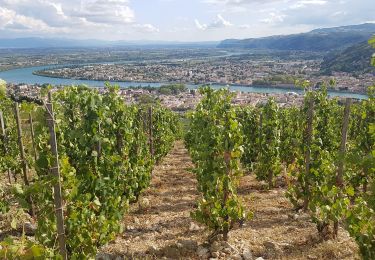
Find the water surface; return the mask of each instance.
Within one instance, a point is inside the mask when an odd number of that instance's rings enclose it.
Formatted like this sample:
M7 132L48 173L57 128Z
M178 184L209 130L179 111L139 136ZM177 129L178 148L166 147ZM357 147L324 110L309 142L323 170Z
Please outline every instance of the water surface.
M16 69L0 72L0 78L10 83L40 84L63 85L79 85L84 84L93 87L103 87L105 82L106 81L82 80L55 78L34 75L33 72L50 68L57 67L56 65L49 65L47 66L40 66ZM294 92L302 94L303 90L291 87L292 88L279 88L272 86L247 86L231 85L229 88L234 91L238 91L258 93L283 93ZM127 82L109 82L112 84L116 84L121 87L144 86L159 87L166 83L149 83ZM354 93L334 91L329 91L330 96L344 97L348 97L360 99L367 99L366 95ZM195 89L199 87L199 85L194 85L190 84L186 86L191 89ZM214 84L213 83L212 88L220 88L224 85ZM115 62L119 64L124 62ZM68 65L60 65L64 67Z

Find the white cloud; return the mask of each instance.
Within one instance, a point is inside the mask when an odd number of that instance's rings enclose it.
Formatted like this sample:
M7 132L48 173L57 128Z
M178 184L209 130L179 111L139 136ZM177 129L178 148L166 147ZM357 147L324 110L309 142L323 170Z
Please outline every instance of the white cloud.
M360 4L358 0L348 0L344 1L334 0L330 1L316 0L298 0L292 5L282 10L282 13L285 15L282 26L303 25L308 25L313 29L319 27L319 28L337 26L356 24L364 23L367 20L371 20L375 11L375 5L373 4L373 0L360 0Z
M38 19L37 19L23 15L18 14L13 10L11 10L6 8L0 7L0 28L5 29L3 28L14 30L36 30L44 32L50 32L59 31L44 22Z
M0 7L0 27L3 27L12 22L16 15L15 12L12 11L8 9Z
M161 31L158 28L151 24L135 24L134 23L133 28L137 29L137 31L145 32L150 33L157 33Z
M307 6L316 5L320 6L328 4L327 3L327 1L323 0L302 0L297 2L291 6L291 9L298 9L303 8Z
M203 30L216 29L228 27L234 25L223 17L221 14L218 14L216 20L208 24L204 24L200 23L198 19L195 19L195 24L196 26L199 30Z
M95 23L111 24L115 23L124 24L133 22L135 17L134 11L127 5L130 3L126 0L97 0L93 2L83 2L79 8L74 8L71 13L72 16L86 19L87 21Z
M28 35L39 36L46 35L51 36L55 35L72 37L73 36L92 38L108 38L108 36L119 37L123 37L126 32L133 32L137 35L155 33L160 31L156 26L146 22L142 23L136 21L135 11L130 6L130 0L0 0L0 28L1 34L5 33L11 37L16 35L19 37L23 31Z
M135 19L135 13L129 6L129 0L63 0L0 0L0 6L6 8L15 12L16 14L21 15L42 21L52 27L68 27L73 25L80 26L84 26L90 24L113 25L114 24L126 24L133 23Z
M274 24L283 22L286 15L279 12L271 12L268 18L261 19L260 21L263 23L270 24Z
M253 27L251 25L247 24L241 24L243 25L239 25L238 28L243 29L250 29Z
M347 12L343 11L336 11L338 12L334 12L331 16L333 17L338 16L342 16L347 14Z
M35 20L39 20L51 27L63 27L69 25L76 24L77 20L71 17L69 17L64 13L64 9L62 4L54 1L38 0L31 1L29 0L0 0L0 5L14 12L18 15L28 17Z
M196 27L200 30L206 30L207 28L207 24L202 24L196 19L194 20Z
M284 1L282 0L204 0L203 2L205 3L217 5L215 4L235 5L244 5L258 3L276 2Z
M374 20L375 7L374 0L232 0L191 0L187 1L179 0L93 0L0 0L0 37L24 37L31 36L81 38L94 38L114 40L136 40L141 39L164 40L219 40L227 38L248 38L279 34L288 34L308 31L312 29L361 23ZM206 21L207 15L214 15Z

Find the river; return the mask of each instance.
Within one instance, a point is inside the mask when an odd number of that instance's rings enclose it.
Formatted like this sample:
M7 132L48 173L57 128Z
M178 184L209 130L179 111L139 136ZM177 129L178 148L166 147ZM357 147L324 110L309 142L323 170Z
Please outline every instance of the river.
M103 87L105 82L104 81L84 80L64 79L39 76L33 74L34 71L46 69L53 67L56 67L56 65L52 65L48 66L40 66L16 69L5 71L0 72L0 78L10 83L42 84L61 85L79 85L83 84L94 87ZM229 88L234 91L238 91L260 93L285 93L290 92L303 93L303 90L295 88L280 88L269 86L239 86L233 85ZM110 83L119 85L121 87L140 86L144 86L159 87L166 83L147 83L125 82L110 82ZM360 99L365 99L368 97L362 94L333 91L329 91L330 96L344 97L348 97ZM190 89L195 89L199 87L199 85L187 85ZM223 85L213 84L212 87L217 88L223 87Z

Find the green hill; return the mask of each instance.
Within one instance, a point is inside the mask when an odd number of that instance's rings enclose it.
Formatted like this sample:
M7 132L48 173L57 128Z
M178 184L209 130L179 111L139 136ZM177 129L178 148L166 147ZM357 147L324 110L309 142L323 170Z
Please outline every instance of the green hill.
M233 48L256 49L282 50L313 51L329 51L346 48L354 44L362 42L369 39L375 32L375 24L368 23L366 24L329 28L317 29L307 33L288 35L271 36L269 37L244 39L242 40L231 39L223 41L217 46L220 48Z
M371 66L371 58L375 50L366 41L361 43L354 45L342 51L330 53L325 57L323 62L321 66L321 70L322 74L330 75L333 72L363 73L375 73L375 68Z

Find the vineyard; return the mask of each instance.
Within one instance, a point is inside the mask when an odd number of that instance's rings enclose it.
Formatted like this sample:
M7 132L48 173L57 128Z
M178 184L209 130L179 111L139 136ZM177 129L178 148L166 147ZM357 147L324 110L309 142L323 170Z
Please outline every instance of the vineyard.
M237 194L239 175L244 172L254 172L258 180L266 182L268 190L272 188L280 181L288 186L286 195L297 210L308 212L323 239L337 238L339 222L344 225L357 242L364 259L373 259L375 255L374 175L375 171L374 147L375 133L375 103L373 89L370 89L369 100L352 104L352 100L347 99L345 104L340 104L336 99L329 99L326 87L319 91L306 90L304 106L300 108L279 108L271 98L264 106L253 108L243 108L233 107L230 101L231 93L227 90L214 91L207 88L201 90L204 97L197 109L191 116L192 126L186 137L186 141L196 167L195 171L198 179L198 189L203 194L198 206L198 210L192 215L199 221L205 224L227 240L228 230L233 224L251 216L249 212L245 213Z
M57 90L38 100L13 100L1 95L0 111L1 127L0 151L1 195L0 208L2 215L1 220L10 223L5 237L0 237L0 257L7 259L29 258L74 259L94 258L102 250L108 250L129 258L189 258L252 259L252 255L273 259L320 259L343 259L344 255L319 257L299 255L286 245L285 251L291 251L289 258L278 249L283 246L265 241L261 247L271 249L265 253L253 240L250 246L238 248L232 245L234 236L237 242L255 234L238 233L251 227L256 228L264 206L256 198L268 200L275 193L280 207L277 214L283 211L289 222L315 227L316 244L339 240L348 233L356 243L363 259L375 259L375 88L369 88L368 100L341 100L329 98L326 86L313 91L307 83L302 83L305 90L303 106L281 107L272 99L255 107L239 107L232 104L233 93L226 89L216 90L204 86L199 90L202 98L195 110L188 113L184 119L188 124L182 133L181 116L157 105L126 105L118 93L116 87L108 86L104 95L85 87L68 87ZM130 254L115 248L119 238L138 234L128 241L138 245L149 242L151 234L131 228L131 224L141 226L156 216L161 220L169 220L169 224L151 229L158 234L168 226L176 229L177 222L182 225L182 231L189 239L165 245L163 251L151 246ZM25 222L35 222L36 229L30 240ZM22 229L20 239L14 239L12 231ZM282 224L275 222L270 230L275 233ZM269 221L276 216L264 215ZM357 258L354 253L345 259ZM158 209L159 202L166 205ZM170 240L164 237L155 240ZM180 163L179 156L185 158ZM305 218L301 224L300 216Z
M150 183L152 168L167 154L179 132L178 117L170 111L160 107L127 106L117 94L117 88L109 86L107 93L102 95L96 91L83 87L75 87L65 88L49 95L48 101L24 102L20 104L2 96L0 105L2 133L1 140L0 172L5 173L9 184L14 184L11 191L1 190L1 214L6 214L15 202L33 219L38 221L35 236L38 243L20 248L8 238L1 242L0 258L17 258L15 254L21 250L29 257L35 256L68 259L83 259L95 256L98 247L111 241L121 230L120 222L130 203L137 201L140 194ZM13 218L11 224L12 228L17 228L17 218Z

